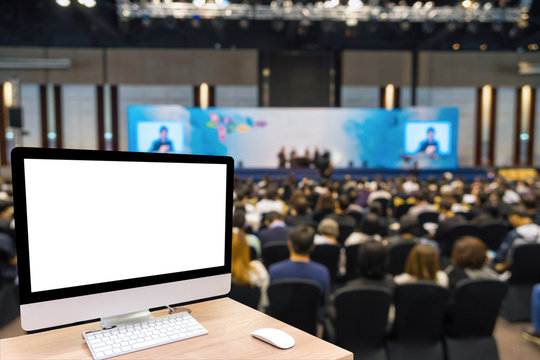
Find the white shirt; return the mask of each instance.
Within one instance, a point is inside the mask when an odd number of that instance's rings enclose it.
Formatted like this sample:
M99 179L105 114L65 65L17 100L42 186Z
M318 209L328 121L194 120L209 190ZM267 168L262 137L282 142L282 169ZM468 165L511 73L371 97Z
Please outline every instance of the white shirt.
M411 283L418 281L418 279L414 276L407 273L403 273L394 277L394 281L396 284L400 284ZM436 275L436 279L435 283L443 287L448 287L449 283L448 277L446 273L443 271L439 270Z

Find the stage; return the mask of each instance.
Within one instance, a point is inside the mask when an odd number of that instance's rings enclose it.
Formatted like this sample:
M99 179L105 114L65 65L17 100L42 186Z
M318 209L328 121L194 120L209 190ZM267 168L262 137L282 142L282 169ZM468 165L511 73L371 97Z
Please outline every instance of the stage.
M342 180L346 175L350 175L355 179L365 177L372 179L378 175L383 179L394 178L400 176L416 175L422 179L426 179L432 176L436 178L440 178L444 172L451 172L456 177L460 177L468 181L472 181L477 177L486 177L487 173L486 169L478 168L437 169L428 169L415 171L399 169L361 168L351 167L347 168L337 168L332 171L332 180ZM309 177L315 179L319 179L319 175L315 169L299 168L245 168L237 167L235 170L235 176L244 179L252 178L256 181L261 180L263 176L268 175L274 179L286 178L290 173L294 173L298 180L304 177Z

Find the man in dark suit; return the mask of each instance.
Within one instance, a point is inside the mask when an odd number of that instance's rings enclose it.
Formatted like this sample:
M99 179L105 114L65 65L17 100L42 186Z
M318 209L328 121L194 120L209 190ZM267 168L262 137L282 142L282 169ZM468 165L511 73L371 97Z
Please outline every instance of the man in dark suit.
M267 213L265 217L265 221L266 228L259 232L259 240L263 246L268 243L278 241L286 242L290 231L290 227L285 224L283 216L277 212L273 211Z

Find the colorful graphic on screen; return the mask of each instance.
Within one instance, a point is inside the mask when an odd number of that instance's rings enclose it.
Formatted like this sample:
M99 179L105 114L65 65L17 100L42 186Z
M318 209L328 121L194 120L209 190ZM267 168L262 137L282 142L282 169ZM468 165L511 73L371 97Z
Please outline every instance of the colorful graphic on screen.
M330 108L210 108L206 109L181 107L176 105L130 105L128 109L128 150L133 151L152 151L154 141L160 138L162 126L167 126L167 135L175 152L208 155L228 155L234 157L237 164L241 162L244 167L259 168L274 168L278 166L278 153L284 149L287 154L296 153L302 156L329 150L334 167L361 167L397 169L410 167L448 169L457 167L457 144L458 112L456 108L412 108L389 110L382 109ZM424 149L420 151L425 140Z

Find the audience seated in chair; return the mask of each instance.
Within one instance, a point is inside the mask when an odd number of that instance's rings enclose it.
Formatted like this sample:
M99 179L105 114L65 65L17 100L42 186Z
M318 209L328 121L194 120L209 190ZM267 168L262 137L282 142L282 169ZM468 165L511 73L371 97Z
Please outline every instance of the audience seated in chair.
M246 220L246 214L243 208L236 208L234 212L233 219L233 228L236 228L244 232L248 245L254 249L256 253L256 258L261 258L261 244L259 239L253 234L249 234L245 232Z
M325 304L329 293L330 283L330 275L328 269L323 265L313 261L310 258L310 253L313 249L314 231L311 227L304 225L299 225L290 230L288 241L288 246L290 254L290 259L275 263L270 266L269 271L271 281L290 279L305 279L314 281L321 287L321 309Z
M444 269L448 276L450 288L454 288L459 281L466 279L498 279L499 275L486 264L487 256L487 247L480 239L470 236L466 236L459 239L454 244L451 256L451 265Z
M287 238L290 231L290 227L285 224L283 217L280 213L273 211L265 215L265 220L266 228L259 232L259 238L262 246L268 243L281 241L283 242L287 241Z
M397 284L401 284L415 282L421 280L427 280L432 281L441 286L448 287L448 277L445 272L440 270L440 263L439 252L434 246L426 244L417 244L412 249L408 255L404 273L394 277L394 282Z
M509 262L512 256L513 249L521 244L540 243L540 226L533 223L527 211L523 206L518 205L510 208L508 215L508 219L514 229L507 234L500 247L494 259L495 263L502 263L498 267L499 270L504 269L505 265Z
M262 310L268 305L267 290L270 279L268 272L262 263L258 260L250 260L249 247L243 230L237 229L233 229L232 244L231 275L232 283L241 286L254 286L260 288L261 292L260 300L257 309Z
M382 241L382 237L378 234L380 227L380 217L373 213L368 213L362 220L357 230L350 235L345 241L344 245L347 246L364 243L365 242L374 240L377 241Z
M297 197L292 205L293 206L286 218L285 221L287 225L293 227L297 225L303 224L315 227L316 223L314 222L310 213L309 203L306 197L303 194L301 197Z
M347 288L362 285L367 285L380 286L391 290L394 286L394 282L388 271L389 256L387 247L380 242L374 241L369 241L359 246L358 251L358 256L356 266L355 278L347 282L346 286Z
M339 235L339 225L334 219L330 218L326 218L321 221L317 227L317 233L314 237L314 245L319 245L328 244L337 245L338 243L337 239Z

